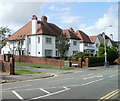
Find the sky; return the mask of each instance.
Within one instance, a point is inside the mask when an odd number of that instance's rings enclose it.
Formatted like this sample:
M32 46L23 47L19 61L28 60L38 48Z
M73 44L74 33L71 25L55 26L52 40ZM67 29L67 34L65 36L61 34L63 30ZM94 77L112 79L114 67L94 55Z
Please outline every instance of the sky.
M41 16L47 16L48 20L49 23L53 23L63 29L69 29L71 26L75 31L80 30L81 30L90 36L97 35L100 33L104 32L103 31L107 34L106 35L110 36L110 34L113 34L113 38L116 42L118 39L118 2L0 2L0 27L3 26L9 26L7 27L11 29L11 34L12 34L22 27L30 21L31 21L32 15L36 15L37 16L39 20L41 20ZM112 27L108 27L111 25L112 25Z

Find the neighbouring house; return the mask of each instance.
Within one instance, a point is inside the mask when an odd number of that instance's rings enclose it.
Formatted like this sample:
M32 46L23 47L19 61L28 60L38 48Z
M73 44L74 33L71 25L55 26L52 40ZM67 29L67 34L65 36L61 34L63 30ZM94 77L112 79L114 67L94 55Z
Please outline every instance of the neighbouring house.
M74 54L79 51L78 40L81 40L76 36L75 36L74 32L68 29L67 30L63 30L56 25L47 21L47 17L46 16L42 16L41 18L41 22L35 15L33 15L32 20L33 21L31 21L21 28L16 32L8 38L8 41L5 47L2 48L2 54L6 54L8 53L18 55L24 55L35 56L44 57L48 56L57 57L59 56L58 51L56 47L56 37L60 35L61 35L62 31L66 33L68 38L70 39L70 47L68 51L67 53L66 51L66 56L70 56Z
M67 55L68 57L73 55L79 52L80 51L79 48L80 48L79 44L79 40L82 40L75 35L75 30L74 32L73 28L69 28L71 29L66 29L62 31L66 34L67 38L69 38L69 41L70 45L69 50L65 53L66 57Z
M79 51L82 52L86 52L91 56L95 55L94 54L95 49L94 48L94 43L90 40L89 36L82 31L78 30L75 32L75 35L81 39L80 41L79 39Z
M94 50L94 55L97 55L98 49L98 47L102 41L104 44L104 39L103 34L99 34L94 36L89 36L89 37L92 42L93 44L94 42L93 46L94 44L94 48L95 52ZM118 48L117 42L113 41L113 35L111 33L109 38L106 34L105 37L105 41L107 45L111 47L112 46L116 46L114 47Z

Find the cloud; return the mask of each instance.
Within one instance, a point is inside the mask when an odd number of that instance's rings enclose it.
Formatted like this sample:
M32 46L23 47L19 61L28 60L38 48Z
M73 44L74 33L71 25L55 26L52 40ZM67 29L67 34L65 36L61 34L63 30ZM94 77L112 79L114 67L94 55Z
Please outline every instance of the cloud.
M37 2L38 3L26 2L21 2L17 3L0 3L0 26L8 26L12 31L11 30L12 34L15 30L16 31L22 26L27 23L31 20L32 15L34 15L34 14L38 16L39 14L39 17L41 13L40 9L43 3Z
M104 31L108 36L111 34L113 34L114 39L117 40L118 40L118 13L117 15L118 11L118 6L113 6L115 7L110 7L107 12L102 16L104 17L99 18L94 24L93 26L88 26L84 24L85 25L80 24L78 28L82 30L88 34L91 35L93 35L101 33ZM112 28L111 28L107 26L112 25Z
M58 7L54 5L52 5L48 8L52 11L56 11L63 12L67 12L71 11L71 8L69 7Z

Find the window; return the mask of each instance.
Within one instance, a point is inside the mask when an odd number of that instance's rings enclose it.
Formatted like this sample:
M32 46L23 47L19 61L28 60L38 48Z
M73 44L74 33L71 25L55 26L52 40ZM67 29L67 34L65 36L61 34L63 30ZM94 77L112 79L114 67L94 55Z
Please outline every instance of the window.
M31 38L28 38L28 44L31 44Z
M47 44L51 44L52 42L52 38L46 37L46 42Z
M73 51L73 55L74 55L79 51Z
M38 43L40 43L40 37L38 37Z
M98 45L100 44L96 43L96 47L100 46Z
M52 56L52 50L45 50L45 56Z
M40 54L40 52L37 53Z
M87 42L86 44L85 42L85 46L88 46Z
M77 41L73 41L73 45L77 45Z

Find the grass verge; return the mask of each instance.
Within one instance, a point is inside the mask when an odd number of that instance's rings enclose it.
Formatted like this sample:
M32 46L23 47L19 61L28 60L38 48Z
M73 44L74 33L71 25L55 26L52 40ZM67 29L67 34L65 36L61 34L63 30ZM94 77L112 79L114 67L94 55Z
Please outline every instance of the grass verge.
M41 64L28 63L22 62L15 62L16 65L28 66L33 67L44 68L48 69L49 68L53 69L66 70L70 70L75 68L69 67L65 67L59 68L61 67L47 65Z
M42 73L40 72L34 71L21 69L15 69L15 73L26 74L31 74L38 73Z

